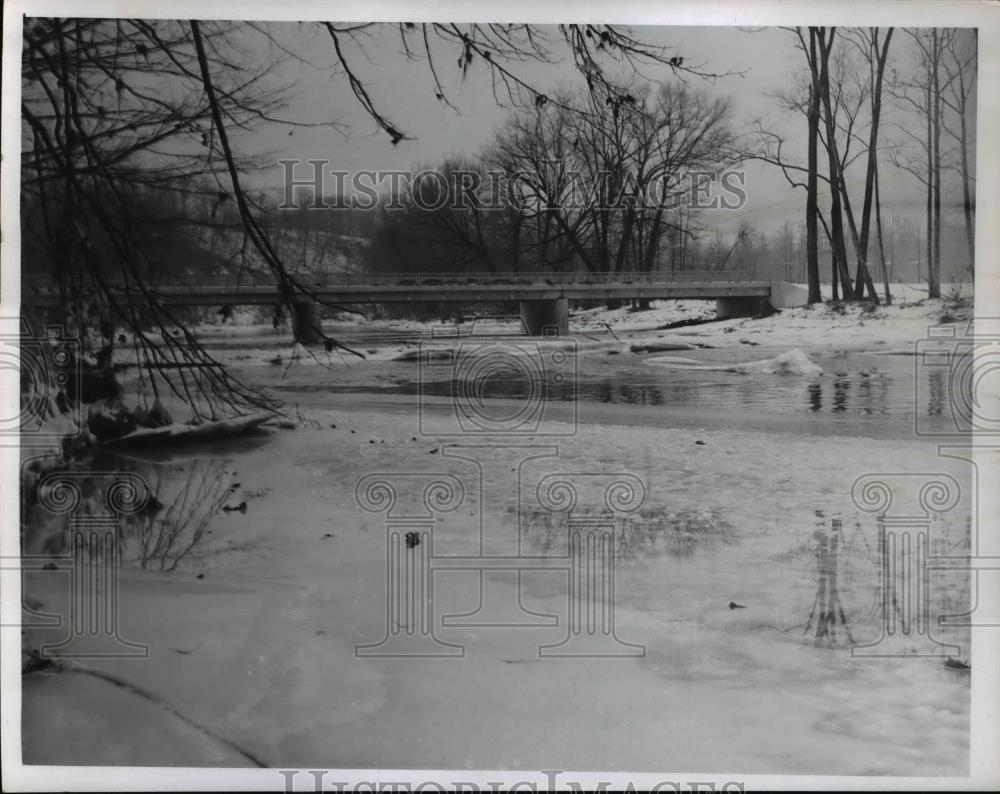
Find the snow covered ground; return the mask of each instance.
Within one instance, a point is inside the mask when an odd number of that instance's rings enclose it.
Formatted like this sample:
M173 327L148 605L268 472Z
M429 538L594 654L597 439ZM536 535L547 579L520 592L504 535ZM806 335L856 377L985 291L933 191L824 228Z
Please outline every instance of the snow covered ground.
M568 422L557 412L541 426L546 434L494 440L485 452L461 452L451 404L437 400L418 416L412 400L378 404L357 393L334 403L308 386L323 370L269 365L275 345L218 346L248 380L288 386L282 396L305 405L306 424L238 446L178 452L166 460L120 463L149 477L182 478L209 464L234 510L214 513L173 572L135 562L121 574L120 636L150 646L149 659L82 660L79 665L103 674L40 671L24 678L26 762L243 764L256 760L269 766L497 769L724 769L739 773L962 775L969 769L969 673L933 657L852 658L851 646L878 642L883 626L877 524L851 500L852 483L867 473L948 474L963 486L959 503L932 522L931 541L940 553L965 553L970 511L970 467L938 457L935 445L898 430L880 439L833 424L817 435L783 430L781 417L761 432L703 417L686 427L651 426L638 406L621 405ZM593 310L572 317L584 368L628 358L629 344L682 340L697 346L678 355L713 361L751 361L796 348L819 361L833 349L873 354L910 350L947 308L937 301L861 312L798 308L764 319L738 319L661 331L658 326L708 313L709 305L668 303L649 312ZM426 512L420 489L435 477L459 482L463 499L454 511L437 515L432 534L434 558L488 552L547 559L554 570L508 571L436 570L431 613L440 641L465 647L463 658L365 658L355 647L379 642L387 631L387 516L363 509L355 489L360 479L378 473L396 489L395 518ZM646 499L631 519L616 522L615 632L645 654L620 658L539 658L538 648L565 639L570 605L566 581L566 516L541 502L541 482L558 473L579 486L578 519L602 514L601 483L626 474L643 483ZM534 614L557 616L559 625L489 627L440 623L443 616L474 612L482 592ZM335 357L323 382L412 366L389 360L418 342L411 338L372 343L376 353L346 369ZM835 622L836 637L816 637L820 602L830 594L822 554L836 533L838 586L847 626ZM971 599L967 577L931 574L931 615L961 612ZM141 730L123 730L98 743L80 725L128 723L122 698L133 698L144 722L163 720L158 744ZM54 612L67 609L66 578L41 571L26 576L26 591ZM935 627L935 638L961 647L950 652L968 662L968 631ZM196 527L152 521L142 537L191 536ZM374 331L419 334L427 327L383 322ZM924 638L905 637L903 651L916 650ZM107 676L131 686L110 694ZM915 499L913 477L898 498ZM429 539L403 555L429 551ZM669 415L671 404L644 408Z
M836 308L824 305L783 310L772 317L760 319L737 318L700 325L662 329L668 324L714 320L715 301L653 301L649 310L595 308L570 312L570 328L580 349L615 346L619 340L652 337L727 346L735 340L729 334L745 335L749 342L787 348L868 349L912 353L914 340L925 337L927 327L955 313L949 297L971 297L972 286L968 284L942 285L943 300L926 300L926 291L903 285L893 285L894 304L870 311L859 305L845 304ZM337 321L324 321L324 330L375 361L391 360L414 349L422 342L460 336L520 333L520 322L515 316L470 319L461 324L401 319L372 319L359 315L344 315ZM348 354L318 352L315 356L292 343L288 324L275 328L270 324L252 324L245 321L204 323L198 332L223 361L240 367L260 365L279 359L301 365L356 363L358 359ZM972 319L968 308L954 319Z

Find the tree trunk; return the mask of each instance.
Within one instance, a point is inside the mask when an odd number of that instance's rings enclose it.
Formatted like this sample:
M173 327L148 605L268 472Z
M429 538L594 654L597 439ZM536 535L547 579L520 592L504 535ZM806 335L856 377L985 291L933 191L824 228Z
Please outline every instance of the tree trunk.
M871 44L869 52L869 60L871 72L871 119L868 145L865 190L862 210L861 229L857 254L858 261L855 291L860 295L866 286L870 296L878 304L878 299L867 264L871 209L875 178L878 134L881 109L881 99L884 70L893 28L888 29L880 51L878 47L878 28L871 30Z
M934 215L932 268L929 272L928 293L929 298L940 298L940 281L941 277L940 260L940 252L941 236L940 232L941 214L941 156L940 152L941 106L939 71L940 44L936 28L932 33L933 49L932 68L933 102L933 215Z
M858 266L856 272L856 284L853 288L856 299L862 299L867 288L872 299L878 304L878 297L875 293L870 274L867 267L867 240L863 245L861 236L857 228L846 185L846 180L842 170L839 175L840 187L843 203L843 210L848 222L852 240L858 260Z
M832 291L832 301L840 301L839 286L838 267L835 255L832 254L831 264L832 266L831 285Z
M818 255L818 219L817 192L818 186L817 163L819 109L819 96L818 87L814 80L810 90L808 116L808 168L806 218L807 230L807 264L808 304L818 303L822 301L820 286ZM811 57L815 58L815 31L810 27L810 43Z
M921 279L921 271L920 267L921 263L921 248L919 225L916 229L916 279L918 283ZM930 217L928 212L928 219Z
M881 269L884 286L884 299L887 306L892 304L892 298L889 283L889 277L887 268L884 248L881 215L878 166L876 161L874 176L874 192L876 227L876 234L878 243Z
M824 111L831 197L831 238L834 262L839 274L844 300L853 300L854 296L851 284L851 279L847 264L846 247L844 239L839 170L835 146L836 127L831 102L829 76L829 59L836 28L830 28L828 41L822 32L818 35L821 54L820 77L820 91Z
M933 157L932 106L932 89L931 80L928 78L926 92L927 177L926 188L926 221L927 277L929 294L932 290L934 265L931 241L933 237L933 166L934 162ZM919 253L918 255L918 275L919 273ZM932 68L928 63L928 69Z
M965 116L965 108L963 104L960 119L960 127L961 171L963 187L963 208L969 258L969 270L974 281L975 275L975 233L973 213L973 203L971 195L971 182L968 159L967 124Z

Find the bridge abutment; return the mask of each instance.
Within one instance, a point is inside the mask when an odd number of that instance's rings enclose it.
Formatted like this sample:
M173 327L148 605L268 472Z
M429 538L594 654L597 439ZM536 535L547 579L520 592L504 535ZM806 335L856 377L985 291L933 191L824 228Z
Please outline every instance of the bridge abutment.
M770 303L774 308L779 309L800 307L809 305L808 296L808 290L807 286L781 281L771 281Z
M763 297L753 296L735 296L731 297L721 297L716 299L716 319L726 319L730 318L752 316L762 313L766 309L767 299Z
M317 304L312 301L303 301L294 303L293 314L293 332L295 341L302 343L315 343L322 340L321 323Z
M520 314L526 333L530 335L549 336L568 336L569 301L565 297L555 299L520 301Z

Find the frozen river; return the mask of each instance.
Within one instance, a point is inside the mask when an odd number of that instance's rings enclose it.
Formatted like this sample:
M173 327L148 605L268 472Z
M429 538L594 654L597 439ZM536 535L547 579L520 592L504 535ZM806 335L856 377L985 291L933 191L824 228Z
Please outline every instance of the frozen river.
M651 355L680 355L707 364L765 359L790 348L771 342L720 344L717 336L685 338L707 346L664 354L627 353L628 338L595 342L578 336L578 350L552 361L552 342L537 354L553 362L536 381L519 358L489 369L472 390L450 362L374 360L343 365L266 363L289 348L264 337L221 342L216 350L302 411L306 425L241 443L100 461L92 488L129 470L151 485L161 507L130 522L122 532L121 636L150 645L150 658L87 663L162 700L190 721L159 743L129 730L127 708L102 701L100 679L59 690L82 713L112 707L100 745L84 731L47 741L46 704L54 691L40 674L26 678L27 759L106 762L103 747L116 747L141 763L232 763L253 759L270 766L496 769L727 769L736 773L963 774L968 768L969 675L942 662L949 653L968 659L968 631L945 627L931 640L957 646L925 660L907 655L925 639L913 634L900 655L854 659L851 647L878 647L885 623L877 522L850 499L854 480L873 473L945 474L964 486L956 507L934 519L931 542L937 552L959 554L968 548L969 467L937 458L935 445L914 432L951 422L933 377L916 370L914 357L856 349L806 350L823 374L796 376L672 370L647 362ZM570 587L573 527L610 526L615 544L593 571L613 571L613 599L581 601ZM598 603L613 604L614 640L611 653L548 657L540 648L564 648L573 614L595 617ZM510 438L467 436L456 423L456 400L490 421L507 421L525 401L539 406L539 434ZM961 612L971 600L967 576L951 573L930 578L931 617ZM388 636L411 636L432 625L436 652L392 658L366 651ZM433 598L394 610L409 584L392 584L393 560L405 560L409 578L432 565ZM642 497L632 511L607 513L607 484L630 477ZM456 505L435 512L421 494L429 478L456 484ZM42 571L28 576L28 591L53 608L66 596ZM58 548L65 526L37 518L32 552ZM568 511L545 486L556 474L571 483L577 503ZM391 506L359 486L372 476L389 483ZM393 521L403 519L418 540L393 546ZM484 568L483 559L507 555L510 569ZM348 340L378 350L379 339ZM190 725L213 738L200 744ZM501 345L533 345L511 337Z
M545 343L514 336L464 338L454 344L457 362L431 357L424 361L399 361L379 357L363 362L318 354L329 369L307 359L287 366L289 344L262 336L221 343L213 351L238 366L247 359L284 357L281 365L247 367L248 376L293 403L313 407L382 406L389 410L418 410L418 405L451 404L468 392L468 380L474 379L477 400L548 401L551 416L575 415L583 421L661 426L710 426L914 440L921 433L951 432L955 425L946 396L949 373L923 366L912 344L891 349L808 349L808 355L824 372L814 376L790 377L670 368L649 362L664 355L682 357L706 365L742 363L771 358L789 350L789 343L719 344L690 330L685 334L621 334L621 345L607 335L575 335L570 348L576 353L554 363ZM409 351L434 350L443 343L429 343L413 331L349 331L339 336L350 346L375 352L386 345L400 345ZM632 354L629 345L677 342L692 344L695 349ZM462 361L473 361L477 352L498 359L497 367L474 369ZM506 354L511 351L521 354L519 361Z

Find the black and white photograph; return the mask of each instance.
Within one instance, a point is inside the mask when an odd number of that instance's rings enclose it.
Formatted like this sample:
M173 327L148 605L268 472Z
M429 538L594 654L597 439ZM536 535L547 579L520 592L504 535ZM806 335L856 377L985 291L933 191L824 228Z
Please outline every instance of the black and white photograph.
M0 423L3 786L5 790L544 791L569 790L996 789L1000 642L1000 295L999 16L987 2L535 3L126 3L15 0L4 6Z

